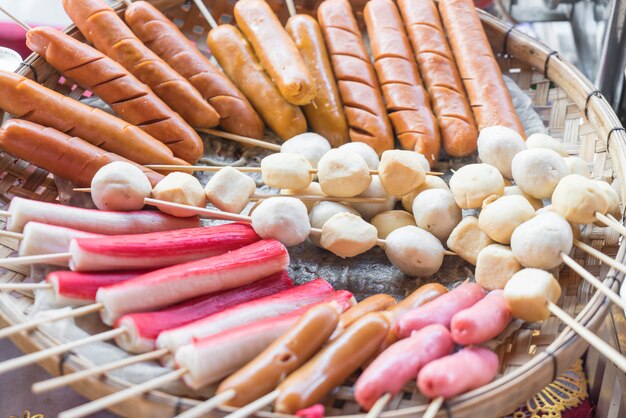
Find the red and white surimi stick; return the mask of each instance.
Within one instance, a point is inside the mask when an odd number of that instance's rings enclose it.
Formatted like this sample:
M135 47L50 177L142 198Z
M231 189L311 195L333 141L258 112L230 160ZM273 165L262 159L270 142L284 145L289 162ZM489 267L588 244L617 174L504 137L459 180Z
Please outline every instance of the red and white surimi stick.
M168 330L161 333L157 339L157 348L168 348L172 353L182 346L190 343L195 339L204 338L234 327L244 325L262 319L274 317L294 311L304 306L320 302L332 294L334 290L330 284L321 278L312 281L282 292L236 306L194 322L190 323L185 326Z
M474 345L481 344L494 338L505 330L512 318L511 310L508 306L504 297L503 290L498 289L490 292L482 299L477 302L472 306L457 313L453 317L450 324L451 336L458 345Z
M69 250L69 245L72 239L77 238L98 237L98 234L87 232L65 227L46 224L33 221L27 223L24 227L18 251L19 256L29 256L49 254L67 253ZM68 266L67 260L51 261L49 264Z
M128 313L154 310L205 294L241 286L285 270L289 264L289 255L284 245L274 240L263 240L228 253L196 261L157 270L134 279L98 290L96 300L105 306L100 315L106 324L111 325L121 316Z
M195 217L182 218L168 215L158 211L145 211L123 212L102 211L94 209L86 209L14 197L11 201L8 211L1 214L8 217L6 230L16 232L22 232L25 225L29 222L35 221L41 223L78 229L83 231L108 235L133 234L164 231L196 227L200 226L199 218Z
M128 332L116 338L117 344L124 350L135 353L147 352L156 348L156 339L161 332L179 327L237 305L264 297L293 288L294 284L287 272L283 271L241 287L217 292L189 300L159 311L128 314L123 316L116 321L115 327L126 329Z
M194 389L198 389L209 384L216 382L233 373L247 363L283 334L306 312L314 305L310 304L297 310L246 324L208 337L195 339L190 343L179 348L175 354L175 363L177 367L189 369L189 372L183 378L186 384ZM341 290L333 293L318 303L336 301L341 313L353 305L353 297L350 292Z

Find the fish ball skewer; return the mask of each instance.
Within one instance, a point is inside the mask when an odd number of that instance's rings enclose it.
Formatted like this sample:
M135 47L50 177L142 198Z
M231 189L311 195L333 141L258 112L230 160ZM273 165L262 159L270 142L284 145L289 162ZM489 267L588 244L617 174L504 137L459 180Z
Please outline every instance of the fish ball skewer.
M449 182L450 189L455 199L458 206L464 209L474 209L481 208L484 200L492 195L503 196L505 186L503 177L495 167L487 164L470 164L462 167L454 173Z
M555 188L562 178L569 174L569 171L563 157L551 149L539 148L523 150L513 158L512 165L512 172L513 178L517 186L525 193L537 199L550 199Z
M429 189L417 195L413 203L413 213L416 225L430 232L442 242L446 241L454 229L462 221L462 212L460 207L456 203L454 197L450 191L442 189Z
M482 162L496 167L503 177L510 179L512 178L512 161L515 155L527 148L526 144L520 134L515 130L502 126L492 126L481 129L478 139L478 154L479 158Z

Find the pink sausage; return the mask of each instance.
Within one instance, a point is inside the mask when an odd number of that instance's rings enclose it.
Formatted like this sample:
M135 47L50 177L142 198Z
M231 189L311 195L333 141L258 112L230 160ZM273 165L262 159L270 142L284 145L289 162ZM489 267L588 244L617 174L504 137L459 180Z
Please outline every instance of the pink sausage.
M394 396L398 394L406 383L415 378L422 367L435 360L451 353L454 347L451 335L445 326L435 323L415 332L408 338L394 343L374 360L361 375L355 384L355 397L358 403L367 411L374 405L377 400L387 392Z
M458 312L471 306L483 298L485 294L482 288L478 284L467 282L460 285L451 291L417 308L407 311L397 319L394 328L396 335L400 338L406 338L413 332L432 324L440 324L449 328L452 317Z
M512 315L503 295L503 290L494 290L488 294L474 305L455 314L452 319L450 329L454 340L457 344L466 345L480 344L493 338L502 333L511 320Z
M447 399L482 386L492 381L496 376L499 366L498 356L491 350L479 347L462 348L458 353L435 360L423 367L417 378L417 384L420 391L430 399L442 396Z

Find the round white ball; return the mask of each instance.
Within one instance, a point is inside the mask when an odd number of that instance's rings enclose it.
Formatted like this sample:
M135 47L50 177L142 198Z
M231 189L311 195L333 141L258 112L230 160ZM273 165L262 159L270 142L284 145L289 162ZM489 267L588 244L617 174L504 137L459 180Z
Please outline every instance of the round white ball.
M609 205L608 197L605 189L598 183L592 180L576 174L572 174L563 178L556 187L552 196L552 207L554 211L564 217L569 221L578 224L588 224L596 221L595 213L599 212L603 214L607 212Z
M482 209L479 216L479 225L482 231L495 241L502 244L509 244L514 230L521 224L535 216L535 211L531 204L522 196L511 195L513 196L504 196L499 198Z
M263 181L267 186L280 189L303 189L309 187L313 178L311 171L313 167L306 158L299 154L282 152L280 153L272 154L264 158L261 162L261 170Z
M462 213L461 209L456 203L453 195L449 190L439 189L432 189L424 191L417 196L413 203L413 213L415 220L417 226L430 232L442 242L446 241L454 228L458 225L462 218Z
M512 178L512 172L511 165L513 157L518 153L526 149L526 145L520 134L516 131L510 128L502 126L492 126L481 129L478 139L478 154L481 161L497 168L504 178Z
M388 235L385 241L385 251L391 263L406 275L420 277L429 276L437 272L440 268L443 262L444 254L444 249L441 243L435 236L424 230L415 226L406 226L395 230Z
M259 236L265 239L275 239L281 242L288 247L297 245L305 241L309 234L311 228L306 207L299 199L288 197L272 197L261 202L256 208L251 216L252 226Z
M139 210L144 207L144 199L150 197L152 189L150 182L144 173L136 166L127 162L117 161L106 165L99 169L91 180L91 197L97 208L101 210L120 211L128 211Z
M310 132L306 132L295 136L284 142L281 146L281 153L293 153L302 155L306 159L307 159L313 168L317 168L317 165L322 156L331 149L330 143L322 136L318 134Z
M430 175L426 175L423 183L419 187L412 191L408 194L403 196L401 200L403 208L410 213L412 213L413 202L417 195L418 195L425 190L432 189L440 189L449 190L449 188L445 181L441 177Z
M365 192L361 193L358 197L378 198L385 198L384 203L352 203L352 206L362 215L364 219L369 220L378 214L393 209L395 205L396 199L394 196L390 196L385 190L382 185L379 176L374 175L372 179L371 183Z
M539 209L543 208L543 204L542 200L534 198L531 196L523 192L519 187L520 186L506 186L504 190L504 196L511 196L515 195L524 197L531 205L535 210L539 210Z
M415 226L415 220L411 214L402 210L389 210L391 211L382 212L371 219L371 224L378 230L378 238L384 239L393 231L405 226Z
M469 164L462 167L454 173L450 180L449 185L458 206L464 209L472 209L481 208L484 200L492 195L503 196L505 186L503 177L497 169L490 165L482 163L483 164Z
M379 158L376 152L373 148L366 144L362 142L349 142L338 147L338 149L359 155L363 158L367 165L370 170L377 170L379 165Z
M550 149L542 148L536 148L523 151L519 153L513 158L512 167L513 178L516 184L525 193L537 199L549 199L559 181L569 173L567 166L563 158L556 152Z
M188 173L178 172L169 173L169 174L155 186L152 193L153 197L157 199L180 204L204 208L206 205L206 195L204 189L197 178ZM160 211L179 217L187 217L197 215L192 211L185 209L165 207L159 207Z
M564 158L566 165L567 165L569 174L578 174L588 178L592 177L591 176L588 167L587 163L581 158L576 156L569 156Z
M359 216L349 213L337 213L324 223L320 239L321 246L340 257L353 257L367 251L376 245L377 239L377 231L375 227L365 221Z
M409 193L418 187L424 182L426 170L424 170L423 164L421 159L422 155L413 151L399 150L388 150L383 152L379 168L379 177L384 188L390 195L397 196L402 196Z
M549 135L541 133L536 133L529 136L526 141L526 145L528 149L535 149L537 148L550 149L556 152L563 157L568 157L568 153L563 144Z
M346 204L328 201L319 201L314 205L310 211L309 216L310 223L312 228L321 229L328 220L338 213L349 213L357 216L361 216L359 212ZM311 241L316 245L320 246L320 237L312 234Z
M537 268L547 270L557 267L562 263L560 253L568 254L571 250L573 243L573 235L570 226L566 220L556 213L550 211L546 211L523 223L516 228L511 237L511 248L514 255L521 265L528 268Z
M364 159L357 154L348 151L336 149L332 149L321 158L318 164L318 178L323 193L329 196L346 197L353 197L362 193L368 188L372 180L369 169Z

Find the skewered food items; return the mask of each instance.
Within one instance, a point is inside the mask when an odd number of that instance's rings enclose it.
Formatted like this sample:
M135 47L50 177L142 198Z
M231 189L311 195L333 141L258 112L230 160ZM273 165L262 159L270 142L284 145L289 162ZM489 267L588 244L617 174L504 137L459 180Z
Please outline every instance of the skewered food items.
M318 196L322 199L325 195L322 191L320 186L318 182L312 182L307 188L301 189L281 189L280 194L286 196L293 196L295 195L300 196L304 195L309 196ZM313 208L318 202L322 202L324 200L303 200L303 204L304 203L309 213L311 212Z
M372 180L368 166L363 158L346 150L332 149L323 156L318 163L318 172L319 182L322 190L326 195L342 197L352 197L360 194L366 191Z
M476 266L478 255L482 249L494 243L488 235L483 232L479 226L479 222L477 218L473 216L467 216L454 228L447 241L447 246L459 256L470 263Z
M169 174L160 182L156 185L152 191L152 195L155 199L164 200L170 202L199 207L206 207L206 195L203 188L198 179L190 174L181 172L174 172ZM161 210L166 213L179 217L183 217L194 216L194 214L184 209L166 207L162 207Z
M384 203L359 203L357 202L350 204L367 220L371 219L375 216L380 213L394 209L396 198L393 196L389 195L382 185L379 175L374 175L368 188L362 193L358 195L358 197L371 198L385 198Z
M134 164L118 161L106 165L99 169L94 176L91 182L91 196L97 208L101 210L116 210L125 211L140 210L145 206L144 199L151 196L152 188L150 182L144 173Z
M497 168L503 176L508 179L512 179L512 161L516 154L528 148L522 137L516 130L503 126L489 126L482 129L478 137L478 155L481 161Z
M512 174L516 185L525 193L537 199L549 199L560 180L568 174L568 168L563 158L556 152L550 149L542 148L526 149L520 152L513 158L512 165Z
M608 193L596 182L579 175L574 174L563 177L554 190L552 197L552 206L553 210L573 223L585 224L596 222L595 212L599 212L605 214L609 208Z
M509 244L514 230L521 224L535 216L535 211L531 204L522 196L510 195L512 196L503 196L498 198L492 202L485 201L485 205L479 215L479 227L493 240L502 244Z
M395 230L388 235L385 241L385 251L391 263L407 275L420 277L429 276L437 272L443 263L444 251L440 241L435 236L424 230L415 226L406 226Z
M610 184L604 181L600 180L595 180L595 185L603 191L608 202L608 207L605 213L609 214L618 220L622 218L621 211L621 205L618 193Z
M366 222L360 217L350 213L345 212L336 214L329 219L323 224L320 242L321 246L341 257L352 257L367 251L376 245L377 239L377 231L374 226Z
M405 226L415 226L416 224L415 218L408 212L400 210L392 210L384 212L378 214L371 219L371 224L376 228L378 237L380 239L385 239L389 234L395 230Z
M450 328L453 339L455 343L463 345L475 345L484 343L496 337L505 330L512 317L511 312L507 304L502 290L498 289L490 292L483 298L470 307L454 314L450 323Z
M526 141L526 145L528 149L539 148L550 149L556 152L563 157L568 157L569 154L562 143L549 135L541 133L536 133L529 136Z
M462 167L454 173L450 180L449 185L458 206L464 209L481 208L484 200L493 195L502 196L504 192L504 179L498 170L493 166L486 164L469 164Z
M272 154L264 158L261 162L261 169L264 183L268 186L280 189L305 189L311 184L313 177L311 173L313 167L305 157L296 153L289 153L280 151L280 153Z
M349 213L359 217L360 213L348 205L336 202L324 201L320 201L314 205L309 214L310 223L312 228L322 229L325 223L336 214L343 213ZM315 235L310 238L316 245L320 246L320 237Z
M27 223L24 227L18 250L20 256L52 254L65 253L69 251L70 242L75 238L96 236L96 234L59 226L51 225L32 221ZM48 264L64 266L68 266L67 260L61 260L57 262L52 261Z
M504 190L504 196L508 196L515 195L523 196L531 205L535 210L539 210L539 209L543 208L543 202L539 199L537 199L525 193L521 190L519 186L514 185L512 186L506 186Z
M573 237L572 230L568 222L558 214L550 211L546 211L519 225L512 234L511 241L511 248L516 258L522 266L529 268L539 268L548 270L558 266L562 263L561 257L561 253L568 254L571 250L573 243Z
M369 145L363 142L349 142L342 145L338 149L342 150L359 155L364 159L367 165L370 170L378 170L379 164L380 162L379 157L375 150Z
M534 268L526 268L516 273L507 283L504 289L504 295L513 315L514 316L529 322L539 321L547 319L550 315L550 311L547 305L546 301L556 303L561 295L561 289L559 283L552 274L546 271Z
M418 187L424 182L425 176L425 171L420 161L419 155L412 151L396 150L389 150L382 153L379 168L379 177L384 188L390 195L397 196L402 196L410 192Z
M475 272L475 279L478 284L486 290L503 289L510 278L516 273L522 269L522 267L515 257L510 247L498 244L491 244L481 250L478 255Z
M252 178L230 166L227 166L215 173L207 183L204 189L207 201L219 209L227 212L236 213L241 213L247 205L256 191L256 183Z
M448 186L445 181L441 178L437 176L430 175L426 175L423 183L419 187L407 194L403 196L401 200L403 208L410 213L414 210L412 209L414 200L421 192L430 189L441 189L450 190Z
M307 238L310 233L310 224L307 210L304 204L298 199L287 197L273 197L263 201L259 204L251 215L253 228L261 237L270 237L278 240L288 247L300 244Z
M462 221L462 209L458 207L452 194L449 190L441 189L428 189L418 194L413 202L413 215L417 226L430 232L442 242L446 241L454 229Z
M581 158L577 156L570 156L563 158L567 166L569 174L578 174L588 178L592 177L591 176L588 167L587 162Z
M281 153L292 153L299 154L306 158L312 167L312 168L316 168L319 161L331 148L329 141L324 137L316 133L306 132L293 137L284 142L281 146Z

